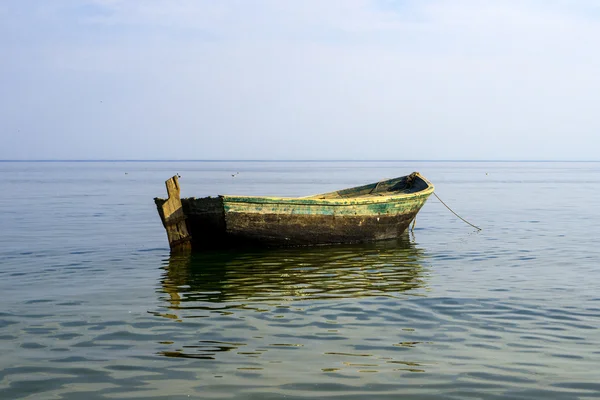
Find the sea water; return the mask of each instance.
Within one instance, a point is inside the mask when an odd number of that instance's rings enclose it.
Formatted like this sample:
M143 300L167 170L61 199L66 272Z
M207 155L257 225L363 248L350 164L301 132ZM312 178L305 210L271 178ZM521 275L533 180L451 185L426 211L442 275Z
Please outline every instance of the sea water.
M445 399L580 399L600 396L600 162L429 162L425 161L251 162L0 162L0 399L211 399L224 398L247 399ZM408 174L417 170L434 183L441 199L465 219L483 229L479 231L459 220L432 195L418 215L414 230L397 240L371 244L203 253L190 256L170 257L166 236L152 199L165 194L164 180L179 173L183 197L228 194L306 196Z

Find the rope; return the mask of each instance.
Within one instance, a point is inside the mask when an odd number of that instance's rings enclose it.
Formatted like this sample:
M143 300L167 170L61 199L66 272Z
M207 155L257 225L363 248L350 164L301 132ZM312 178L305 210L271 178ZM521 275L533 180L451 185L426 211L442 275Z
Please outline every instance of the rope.
M455 212L447 205L442 201L438 195L435 192L433 193L438 200L456 216L463 221L469 225L475 228L480 231L483 230L480 228L472 224L463 218Z

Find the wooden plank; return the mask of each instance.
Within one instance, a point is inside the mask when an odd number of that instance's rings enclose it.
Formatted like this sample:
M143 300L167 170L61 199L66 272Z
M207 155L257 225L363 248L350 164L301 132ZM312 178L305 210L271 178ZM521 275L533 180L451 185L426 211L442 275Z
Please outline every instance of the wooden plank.
M162 206L162 214L163 224L167 232L170 247L172 252L186 252L191 250L191 236L188 231L186 223L186 217L183 210L180 195L180 188L177 175L165 181L168 195L168 199Z

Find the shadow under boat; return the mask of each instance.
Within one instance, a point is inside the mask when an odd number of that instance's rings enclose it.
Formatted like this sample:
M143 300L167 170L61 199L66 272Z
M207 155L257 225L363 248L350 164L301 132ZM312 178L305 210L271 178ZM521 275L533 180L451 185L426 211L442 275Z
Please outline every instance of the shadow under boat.
M362 244L293 248L267 249L240 251L216 251L183 255L171 255L164 270L159 291L165 294L166 307L170 309L168 317L178 319L183 317L186 309L202 309L206 303L223 303L226 308L246 308L255 303L278 304L299 301L370 297L377 296L397 297L403 295L422 295L422 291L416 290L425 286L424 269L422 265L423 253L409 238L407 234L395 240Z

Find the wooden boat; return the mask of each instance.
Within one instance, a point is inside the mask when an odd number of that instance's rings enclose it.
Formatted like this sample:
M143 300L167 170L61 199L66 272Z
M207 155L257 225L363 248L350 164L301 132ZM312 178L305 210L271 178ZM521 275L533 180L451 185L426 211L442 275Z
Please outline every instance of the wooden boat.
M433 185L417 172L409 175L342 190L299 198L220 195L216 197L180 199L180 189L177 175L166 181L169 199L155 198L154 200L167 233L171 251L197 250L245 245L290 246L364 242L396 238L405 231L434 189Z

